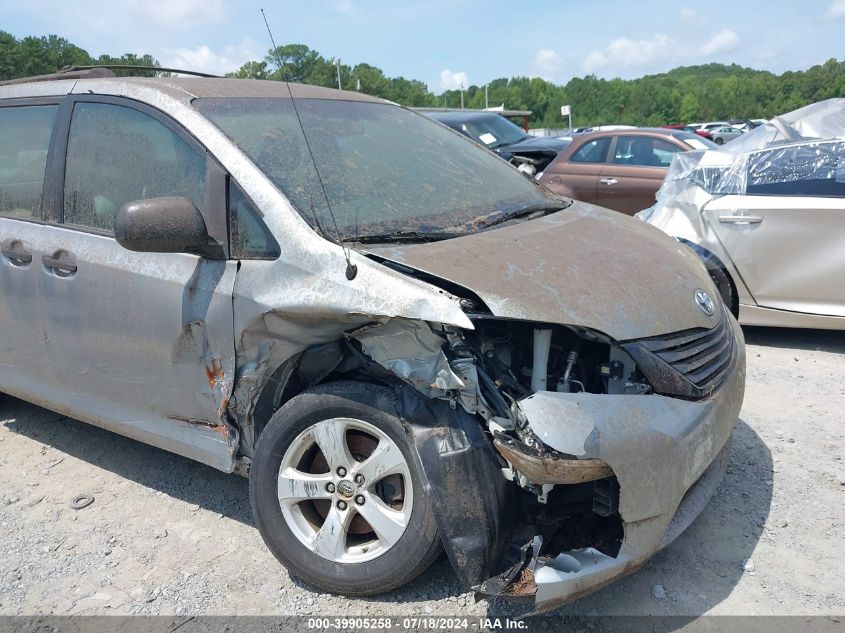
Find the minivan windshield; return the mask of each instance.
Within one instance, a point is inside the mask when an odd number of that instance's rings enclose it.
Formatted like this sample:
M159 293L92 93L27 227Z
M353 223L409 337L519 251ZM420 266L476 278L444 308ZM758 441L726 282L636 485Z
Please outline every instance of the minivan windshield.
M500 158L420 114L389 104L328 99L296 99L296 104L302 123L301 128L289 98L197 98L193 105L238 145L287 197L310 226L325 236L348 240L370 236L412 236L445 238L471 232L511 216L522 217L525 209L558 209L569 203L529 180ZM332 219L315 170L315 161L332 208ZM311 161L308 144L314 157Z

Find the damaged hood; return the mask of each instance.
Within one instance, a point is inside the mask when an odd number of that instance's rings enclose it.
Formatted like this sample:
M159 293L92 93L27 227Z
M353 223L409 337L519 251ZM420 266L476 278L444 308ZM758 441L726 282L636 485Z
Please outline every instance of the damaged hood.
M705 269L691 251L655 228L624 215L577 201L567 209L547 216L457 238L427 244L368 246L366 250L374 255L458 284L476 293L496 317L587 327L602 332L620 341L655 336L697 327L712 328L718 321L719 310L710 318L701 311L695 299L696 290L704 289L715 301L718 295Z
M514 143L493 149L495 152L506 157L516 153L520 153L547 152L557 154L569 144L570 142L550 137L529 137Z

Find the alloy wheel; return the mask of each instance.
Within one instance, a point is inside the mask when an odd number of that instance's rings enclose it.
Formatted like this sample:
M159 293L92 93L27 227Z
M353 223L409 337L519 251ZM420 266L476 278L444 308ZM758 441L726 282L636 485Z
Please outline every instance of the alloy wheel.
M277 487L279 501L284 519L300 543L321 557L337 563L357 563L372 560L382 555L397 543L407 528L413 506L413 486L408 465L399 447L379 428L361 420L346 418L332 418L314 424L298 435L285 451L279 471Z

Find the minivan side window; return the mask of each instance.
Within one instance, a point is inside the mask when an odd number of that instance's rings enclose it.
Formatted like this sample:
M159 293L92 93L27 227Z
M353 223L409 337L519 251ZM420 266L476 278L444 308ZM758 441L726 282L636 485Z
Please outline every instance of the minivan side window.
M205 156L197 151L164 124L143 112L123 106L79 101L74 107L68 141L64 196L64 223L112 232L118 210L124 204L143 199L167 196L185 196L202 212L205 174Z
M54 121L58 106L54 105L36 105L34 106L17 106L0 108L0 215L26 219L40 219L43 186L49 145Z
M276 240L267 228L258 212L237 185L230 183L229 194L229 216L230 250L232 259L265 259L276 260L280 255L280 248Z
M610 137L603 137L586 143L577 150L570 158L570 162L581 163L603 163L605 159L610 142Z

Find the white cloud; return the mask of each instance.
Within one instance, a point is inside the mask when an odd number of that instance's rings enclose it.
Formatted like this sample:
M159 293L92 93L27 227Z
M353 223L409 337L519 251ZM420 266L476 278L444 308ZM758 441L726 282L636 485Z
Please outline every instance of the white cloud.
M449 69L443 69L440 74L440 86L441 90L456 90L462 87L465 89L470 85L467 74L463 71L453 72Z
M592 51L584 60L583 65L585 71L606 77L615 76L629 77L645 73L666 71L673 67L690 64L711 62L714 57L737 50L742 44L741 39L734 30L724 29L709 35L703 33L700 38L690 37L674 39L662 34L655 34L648 38L637 40L621 37L612 40L604 48Z
M699 13L694 9L687 7L681 9L680 13L680 17L682 21L687 22L692 22L699 18Z
M829 7L825 17L835 19L845 18L845 0L834 0Z
M714 34L701 48L702 52L707 55L713 55L732 51L738 49L740 42L740 38L733 30L725 29Z
M147 0L143 3L129 2L118 2L137 15L140 19L149 21L161 27L194 28L200 24L220 22L225 17L226 11L223 0Z
M562 56L553 49L544 48L538 50L531 63L533 68L539 76L547 80L551 80L559 76L564 66L564 60Z
M236 70L247 61L263 59L262 49L250 40L244 40L241 44L234 46L225 46L220 52L216 52L206 45L202 45L192 49L185 48L165 49L160 60L162 66L166 67L204 72L211 74L222 74Z
M673 45L668 36L661 34L655 34L652 38L644 40L632 40L623 36L611 41L605 49L591 52L587 57L584 63L584 68L589 74L608 67L619 68L626 68L648 66L660 57L669 53Z

